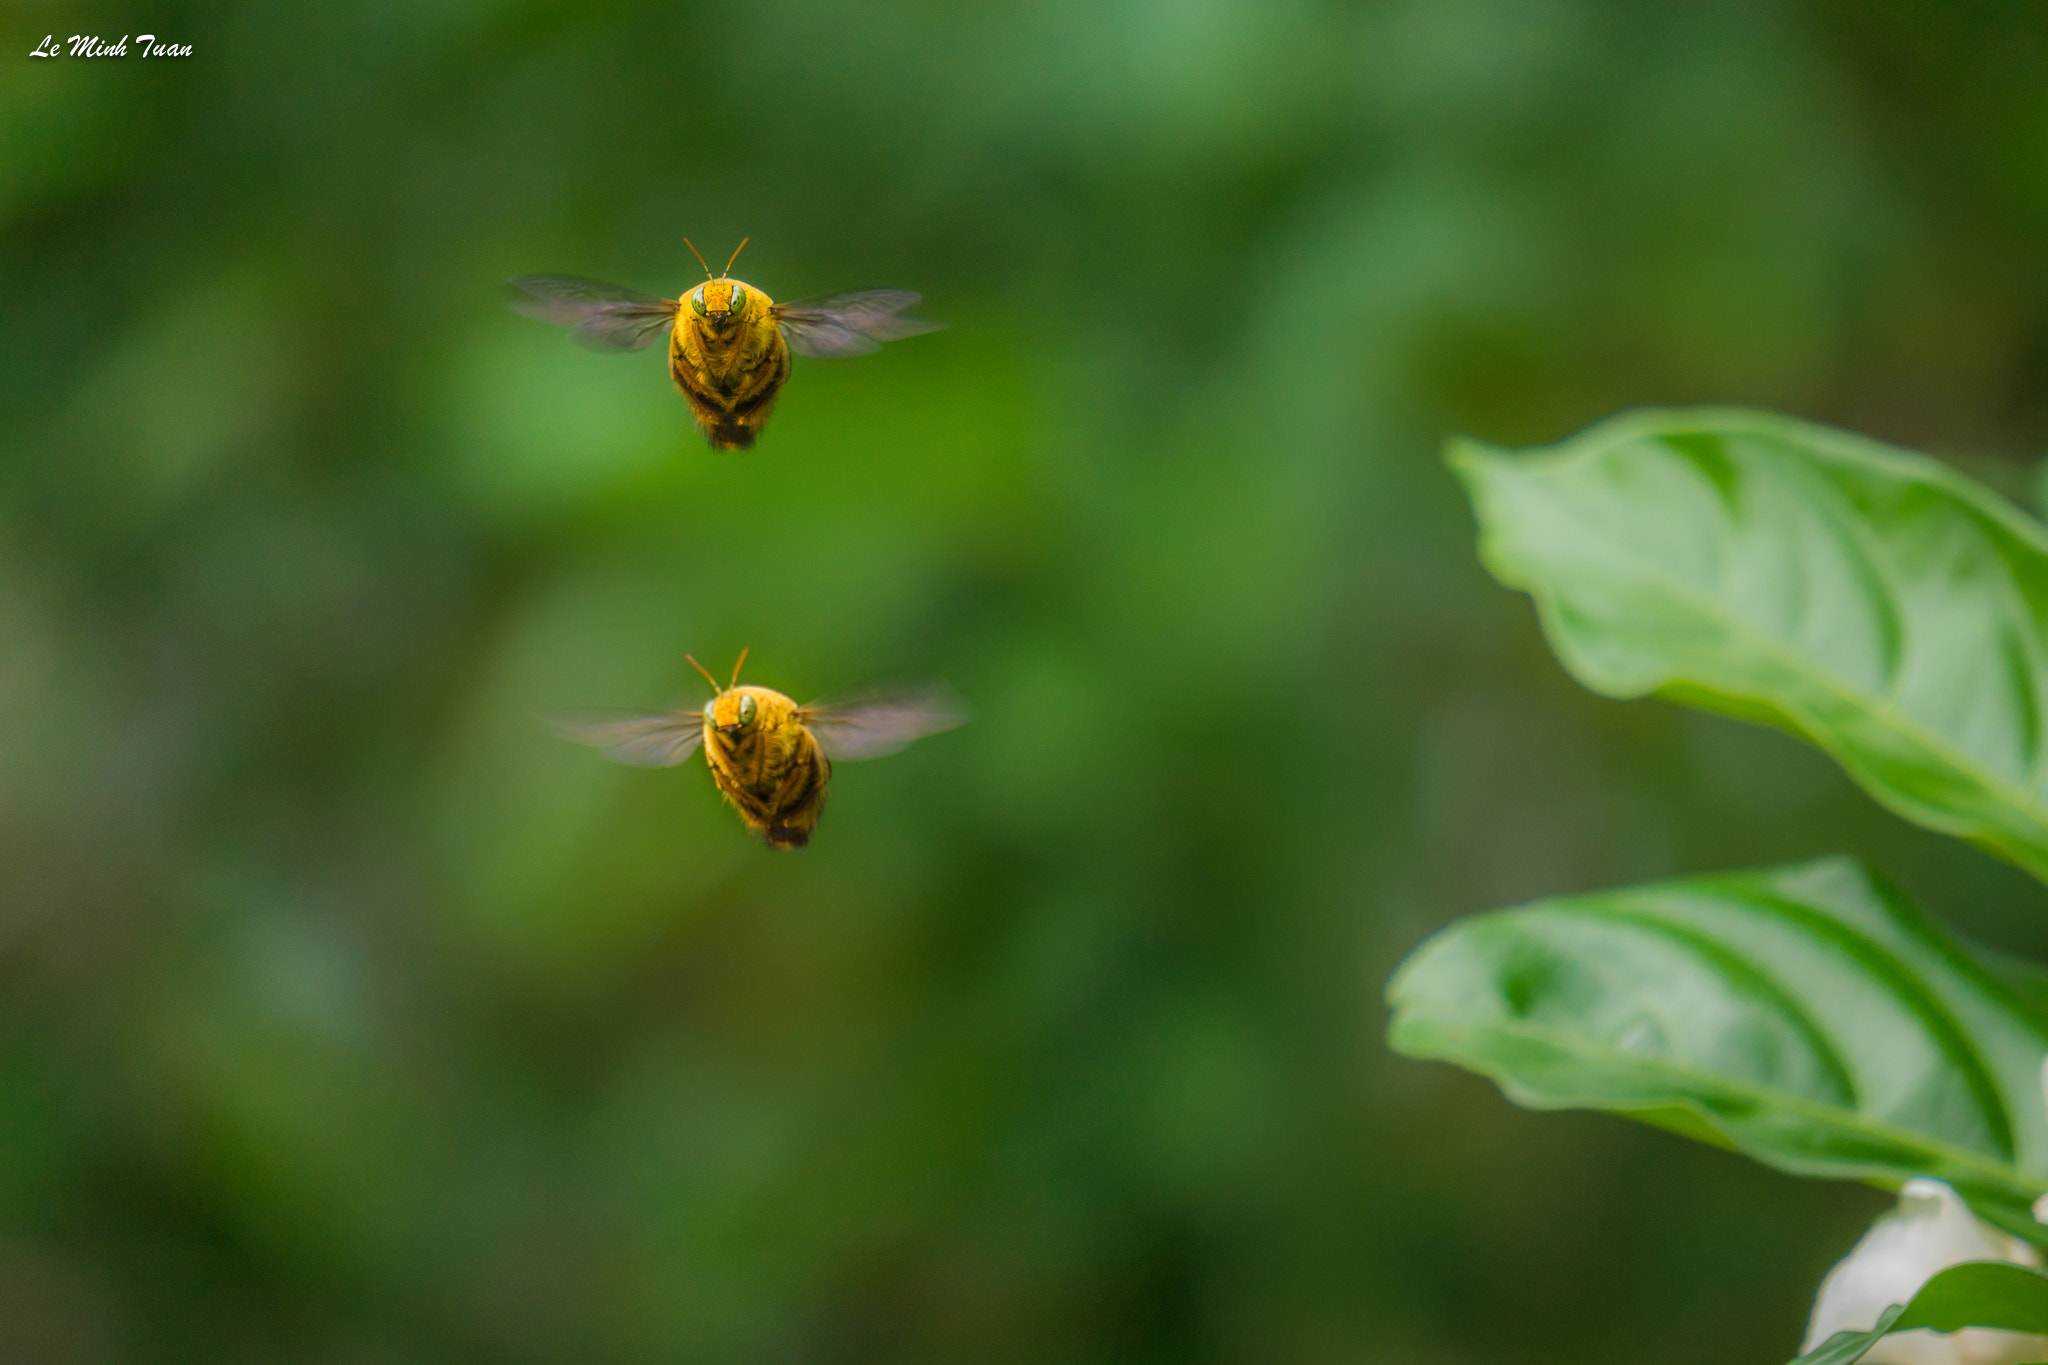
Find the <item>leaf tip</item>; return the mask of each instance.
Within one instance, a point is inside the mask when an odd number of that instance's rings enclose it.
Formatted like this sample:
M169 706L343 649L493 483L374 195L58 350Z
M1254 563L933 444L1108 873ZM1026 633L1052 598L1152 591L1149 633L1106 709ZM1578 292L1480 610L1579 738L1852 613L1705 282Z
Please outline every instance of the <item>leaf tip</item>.
M1442 454L1445 463L1469 485L1487 464L1497 462L1509 454L1505 448L1467 436L1455 435L1445 441Z

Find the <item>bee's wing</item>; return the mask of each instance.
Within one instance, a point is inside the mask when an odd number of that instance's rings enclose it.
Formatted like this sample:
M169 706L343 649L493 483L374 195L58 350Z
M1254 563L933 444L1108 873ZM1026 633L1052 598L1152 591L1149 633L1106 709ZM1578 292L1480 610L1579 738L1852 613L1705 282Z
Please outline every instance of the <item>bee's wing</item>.
M551 718L552 727L563 737L602 749L607 757L622 764L647 767L666 767L681 764L701 745L703 738L702 711L623 714L582 714Z
M839 358L879 350L879 343L939 329L943 324L898 316L902 311L918 303L921 296L914 291L885 289L853 292L777 305L770 309L790 347L800 355L816 358Z
M516 311L547 322L573 328L578 340L595 350L620 352L638 350L669 333L680 302L643 294L584 277L547 275L509 278L508 301Z
M806 707L799 713L829 759L854 761L894 753L918 738L963 724L969 717L963 702L949 689L937 685L916 691L878 694L850 701Z

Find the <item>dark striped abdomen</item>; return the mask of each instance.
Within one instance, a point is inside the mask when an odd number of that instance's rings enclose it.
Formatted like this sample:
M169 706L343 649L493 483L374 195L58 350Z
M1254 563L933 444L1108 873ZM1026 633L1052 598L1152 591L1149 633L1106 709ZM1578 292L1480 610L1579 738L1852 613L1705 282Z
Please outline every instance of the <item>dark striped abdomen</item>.
M830 775L830 765L821 748L807 736L803 754L792 766L783 791L779 795L777 811L764 830L764 838L774 847L800 847L806 844L821 815Z
M829 781L830 765L814 738L799 726L789 747L780 753L768 746L768 736L757 732L734 742L715 740L706 746L706 757L717 785L745 821L774 847L800 847L807 843L821 813Z
M671 341L671 376L690 404L698 424L715 448L748 448L771 413L777 394L791 371L789 349L771 323L765 330L751 329L747 336L735 337L731 346L721 346L700 331L678 323Z

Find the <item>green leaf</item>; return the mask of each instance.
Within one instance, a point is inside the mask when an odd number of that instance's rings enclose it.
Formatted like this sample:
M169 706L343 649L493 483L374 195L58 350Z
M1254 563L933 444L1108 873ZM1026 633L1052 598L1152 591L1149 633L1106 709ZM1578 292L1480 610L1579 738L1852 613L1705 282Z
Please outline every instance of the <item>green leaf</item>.
M1797 1358L1791 1365L1850 1365L1859 1360L1892 1330L1893 1324L1906 1312L1906 1305L1893 1305L1882 1314L1873 1328L1862 1332L1848 1331L1836 1332L1814 1350Z
M1591 1107L1616 1111L1737 1149L1782 1171L1898 1184L1917 1174L1944 1180L1999 1226L2040 1235L2028 1207L2048 1186L2048 1111L2044 1111L2041 1070L2048 1034L2007 986L1859 864L1836 858L1772 871L1697 879L1545 901L1458 921L1419 947L1389 982L1391 1046L1411 1056L1448 1060L1491 1077L1518 1103L1535 1108Z
M2048 1335L2048 1274L2008 1262L1984 1261L1954 1265L1932 1276L1908 1304L1891 1306L1868 1332L1838 1332L1813 1351L1794 1360L1790 1365L1852 1365L1889 1333L1920 1329L1948 1332L1974 1326Z
M1946 1333L1972 1326L1999 1328L2048 1336L2048 1273L2000 1260L1964 1263L1941 1271L1917 1292L1902 1316L1893 1323L1893 1332L1924 1328Z
M1936 462L1829 429L1763 413L1709 410L1626 413L1540 454L1518 455L1471 443L1454 443L1448 459L1467 484L1481 525L1480 557L1503 583L1532 593L1552 647L1580 682L1612 697L1657 694L1785 727L1821 746L1877 799L1909 820L1982 843L2048 881L2048 686L2048 533L2008 503Z

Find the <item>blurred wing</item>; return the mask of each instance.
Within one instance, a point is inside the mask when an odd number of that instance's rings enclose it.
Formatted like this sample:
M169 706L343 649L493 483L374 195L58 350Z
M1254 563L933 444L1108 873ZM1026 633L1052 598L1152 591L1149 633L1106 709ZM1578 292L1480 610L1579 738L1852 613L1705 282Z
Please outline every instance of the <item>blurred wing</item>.
M816 358L840 358L879 350L879 343L940 329L943 324L898 316L901 312L919 302L921 296L914 291L885 289L847 293L773 306L772 311L789 346L800 355Z
M573 328L578 340L595 350L619 352L638 350L666 335L673 324L679 301L663 299L578 276L530 276L508 279L508 302L518 312L553 324Z
M961 725L969 718L964 704L948 688L934 687L915 692L883 694L847 702L804 708L800 715L829 758L837 760L867 759L896 752L918 738Z
M563 737L602 749L607 757L622 764L647 767L666 767L681 764L702 744L703 735L701 711L607 715L581 715L553 719L552 726Z

